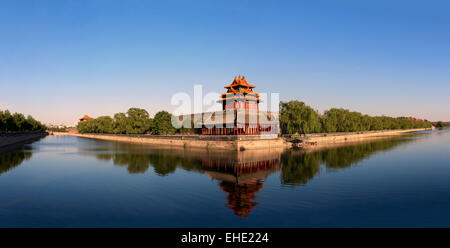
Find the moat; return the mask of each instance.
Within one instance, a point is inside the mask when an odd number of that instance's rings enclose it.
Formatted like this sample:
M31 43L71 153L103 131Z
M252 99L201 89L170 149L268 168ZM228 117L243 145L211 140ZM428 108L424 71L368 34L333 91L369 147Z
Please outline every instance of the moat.
M157 149L151 146L97 140L68 136L49 136L16 150L0 154L0 227L416 227L450 227L450 130L437 130L311 152L296 150L285 151L280 149L249 151L224 151L185 149Z

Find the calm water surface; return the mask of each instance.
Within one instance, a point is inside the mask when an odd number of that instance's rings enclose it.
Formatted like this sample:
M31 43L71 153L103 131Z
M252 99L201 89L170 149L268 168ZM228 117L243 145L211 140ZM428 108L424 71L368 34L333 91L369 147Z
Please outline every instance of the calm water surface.
M7 227L352 227L450 227L450 132L446 130L412 135L398 138L306 153L298 151L283 152L278 150L262 151L227 152L199 150L168 150L156 149L148 146L99 141L73 137L56 137L50 136L28 145L22 149L0 154L0 227Z

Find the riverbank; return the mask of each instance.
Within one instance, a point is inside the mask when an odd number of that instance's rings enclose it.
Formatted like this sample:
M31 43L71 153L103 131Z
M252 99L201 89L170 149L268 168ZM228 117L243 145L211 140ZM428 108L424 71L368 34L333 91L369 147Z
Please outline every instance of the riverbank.
M288 138L262 139L258 136L213 136L191 135L183 136L179 135L165 136L143 135L124 135L102 134L59 133L55 132L51 134L56 136L67 135L85 138L112 141L142 144L146 144L164 147L200 148L207 149L231 150L238 151L243 150L266 149L281 148L290 149L298 145L302 148L306 150L329 146L342 145L349 143L374 140L406 134L418 131L423 131L429 129L409 129L407 130L397 130L377 131L361 132L343 133L321 134L311 134L304 137L299 137L299 143L293 142L293 140Z
M0 152L14 148L35 140L44 137L49 134L46 132L17 132L13 133L0 133Z
M419 129L393 130L373 131L357 132L339 133L317 134L309 134L305 137L300 137L301 143L301 147L308 150L319 148L331 147L360 142L377 140L397 136L404 135L416 132L422 131L433 130L430 128L423 128Z
M291 145L283 138L269 139L262 139L257 136L202 136L198 135L180 136L175 135L171 136L136 135L88 134L81 134L67 133L67 135L85 138L132 143L145 144L167 147L201 148L207 149L234 150L260 149L265 148L269 149L276 148L287 148ZM53 134L56 135L63 135L61 134Z

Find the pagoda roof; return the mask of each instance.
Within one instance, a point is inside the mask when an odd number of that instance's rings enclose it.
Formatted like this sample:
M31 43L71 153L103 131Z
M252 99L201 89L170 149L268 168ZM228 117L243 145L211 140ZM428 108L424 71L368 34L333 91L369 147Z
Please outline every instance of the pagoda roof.
M242 86L250 88L254 88L256 87L250 84L246 81L245 76L242 76L242 78L239 74L239 77L235 76L235 78L232 83L232 84L226 86L223 88L231 88L235 86Z
M82 120L95 119L87 115L86 115L81 118L79 119Z
M220 99L219 102L228 100L239 99L253 100L262 102L263 101L259 98L255 97L236 96L232 96L234 97L225 97Z
M243 92L244 93L240 92L228 92L224 93L221 95L222 97L230 95L244 94L245 92L245 95L250 96L250 95L254 95L258 97L260 96L259 94L252 91L249 92L247 91Z

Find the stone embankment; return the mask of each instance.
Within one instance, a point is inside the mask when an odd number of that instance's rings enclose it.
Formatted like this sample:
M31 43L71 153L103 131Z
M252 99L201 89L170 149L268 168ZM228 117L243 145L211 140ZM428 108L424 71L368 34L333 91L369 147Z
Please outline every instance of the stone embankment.
M9 133L0 133L0 151L3 150L12 146L21 145L35 140L44 137L49 134L46 132L13 132Z
M299 137L298 139L269 137L262 138L258 136L214 136L192 135L171 135L166 136L144 135L125 135L103 134L54 133L55 136L68 135L85 138L112 141L154 145L164 147L205 148L215 150L233 150L237 151L242 150L285 148L300 147L304 149L313 149L318 147L322 147L338 145L344 145L349 143L373 140L402 135L418 131L423 131L428 129L411 129L407 130L395 130L379 131L359 132L343 133L321 134L311 134L304 137Z
M79 137L103 140L124 142L155 145L165 147L175 147L198 148L229 150L237 150L258 149L267 148L265 149L278 148L287 148L291 145L284 138L266 139L256 136L207 136L195 135L183 136L179 135L167 136L139 135L119 135L97 134L72 134L68 134L69 135Z
M421 131L432 130L430 129L418 129L396 130L370 131L360 132L337 133L317 134L311 134L298 138L302 143L298 143L302 148L307 149L311 148L332 146L358 142L368 141L381 139L403 135Z

